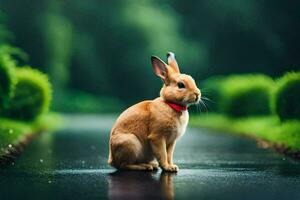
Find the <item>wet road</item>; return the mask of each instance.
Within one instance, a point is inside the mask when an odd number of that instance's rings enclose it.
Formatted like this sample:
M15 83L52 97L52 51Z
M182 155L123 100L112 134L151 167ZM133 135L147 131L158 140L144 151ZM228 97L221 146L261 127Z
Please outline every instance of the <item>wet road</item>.
M255 142L248 139L219 134L202 129L189 128L186 133L179 141L175 151L175 162L181 168L177 174L164 173L160 170L156 172L117 172L106 164L108 149L109 130L115 117L85 116L78 116L67 119L65 129L53 134L46 133L35 139L28 147L16 163L4 169L0 169L0 199L88 199L223 199L290 199L300 199L300 163L268 150L257 148Z

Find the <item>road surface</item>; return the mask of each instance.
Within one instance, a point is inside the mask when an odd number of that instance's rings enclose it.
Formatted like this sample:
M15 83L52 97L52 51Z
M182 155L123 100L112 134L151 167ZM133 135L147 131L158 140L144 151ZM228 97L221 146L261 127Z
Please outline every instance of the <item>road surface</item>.
M300 200L300 163L276 153L271 150L259 149L254 141L244 138L213 132L203 129L189 128L186 133L179 141L175 151L175 162L180 168L178 174L164 173L160 170L156 172L118 172L107 165L109 130L116 117L112 116L75 116L67 118L63 130L53 133L45 133L34 139L19 159L9 167L0 170L0 200L13 199L56 199L145 199L244 199L279 199Z

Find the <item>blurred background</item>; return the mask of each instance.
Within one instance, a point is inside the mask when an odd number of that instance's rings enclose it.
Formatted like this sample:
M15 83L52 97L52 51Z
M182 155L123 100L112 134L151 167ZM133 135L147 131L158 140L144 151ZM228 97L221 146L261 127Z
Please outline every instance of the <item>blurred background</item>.
M300 38L298 34L300 30L300 1L226 0L203 1L181 0L152 1L148 0L132 1L117 0L113 1L103 0L0 0L0 43L13 45L22 49L29 55L28 61L20 60L20 64L24 62L48 74L54 88L54 98L52 110L66 112L117 112L129 105L142 100L155 98L159 93L162 82L153 74L150 62L150 55L156 55L164 59L167 51L175 52L178 61L183 73L191 74L199 83L203 80L215 75L221 75L251 73L261 73L275 78L280 76L287 71L299 70L300 62Z

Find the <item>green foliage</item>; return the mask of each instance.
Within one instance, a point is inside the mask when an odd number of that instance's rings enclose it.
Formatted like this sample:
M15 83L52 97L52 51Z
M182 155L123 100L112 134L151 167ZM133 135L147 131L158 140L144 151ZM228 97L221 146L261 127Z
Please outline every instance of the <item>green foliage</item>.
M221 91L222 97L220 100L220 106L223 112L231 116L237 117L241 116L262 115L266 115L270 114L270 97L272 89L274 84L272 79L266 76L262 75L232 75L227 78L222 84Z
M100 96L101 97L93 95L86 92L75 90L56 90L54 94L53 109L57 111L65 112L70 113L78 112L81 113L99 113L118 112L123 109L124 109L124 105L116 98Z
M279 116L281 120L296 119L300 119L300 72L289 72L279 79L277 83L277 87L275 90L272 100L272 108L275 113Z
M69 66L71 58L72 48L72 24L68 20L68 19L58 14L52 13L45 15L45 21L44 25L45 27L43 30L45 36L46 50L47 57L46 58L46 66L49 72L49 75L53 81L54 87L65 87L69 79ZM48 2L51 4L59 2Z
M10 117L16 119L28 120L32 120L44 113L48 111L50 103L52 97L52 93L51 86L46 75L36 70L29 67L25 67L21 68L17 68L16 71L17 79L17 83L14 92L14 94L9 103L8 110L7 108L6 114Z
M6 16L4 15L2 11L0 11L0 45L4 44L11 40L12 40L13 36L13 33L10 31L8 29L5 23L6 19L5 21Z
M11 60L9 55L0 53L0 113L2 112L5 107L6 107L10 97L11 97L15 84L15 78L14 74L15 64L13 60Z
M0 54L2 55L6 55L12 60L16 63L14 64L18 64L18 60L23 61L28 61L28 59L29 59L27 54L21 49L20 48L5 44L6 45L1 45L0 48Z
M149 0L139 1L103 1L91 0L87 1L77 0L54 1L10 0L1 2L1 8L7 15L0 18L0 41L7 41L11 34L7 29L5 23L14 30L18 45L22 46L32 57L31 63L48 72L56 87L63 89L70 88L87 91L99 96L115 96L128 104L134 103L142 99L156 97L161 83L152 73L149 56L155 54L165 59L165 52L170 51L175 51L182 72L189 74L199 80L218 74L258 72L276 76L284 71L296 69L295 63L299 63L298 46L300 39L297 34L300 29L297 9L300 5L300 1L284 2L277 0L270 7L268 2L255 0L243 2L235 0L227 1L196 1L192 0L154 1ZM265 16L276 16L280 18L281 24L274 18ZM219 104L212 103L212 110L219 110L213 106Z
M27 55L20 49L9 45L1 45L0 48L0 114L4 112L2 111L6 108L10 98L12 96L15 85L16 84L15 69L17 62L17 61L14 56L16 56L22 60L26 60L27 59Z

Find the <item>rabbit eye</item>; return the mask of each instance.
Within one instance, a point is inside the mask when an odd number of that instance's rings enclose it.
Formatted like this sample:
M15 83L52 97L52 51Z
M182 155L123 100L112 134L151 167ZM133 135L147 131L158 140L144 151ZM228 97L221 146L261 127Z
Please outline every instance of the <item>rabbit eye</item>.
M178 82L177 85L178 88L180 89L185 88L185 86L182 82Z

